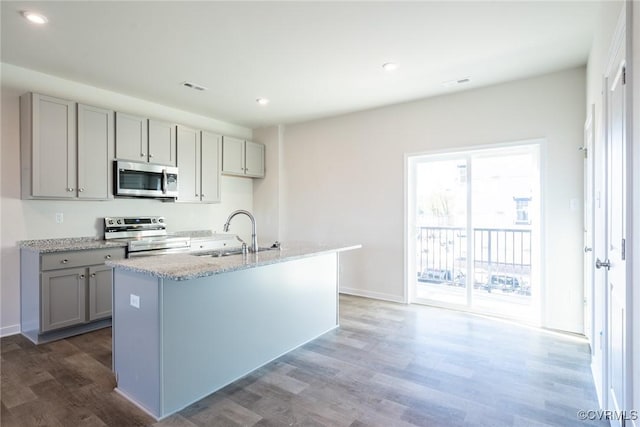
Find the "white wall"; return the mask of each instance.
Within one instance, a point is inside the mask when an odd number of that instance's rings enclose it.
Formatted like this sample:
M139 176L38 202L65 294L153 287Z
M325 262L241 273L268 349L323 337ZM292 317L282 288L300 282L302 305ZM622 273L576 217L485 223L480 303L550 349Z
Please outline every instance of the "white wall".
M235 209L253 209L253 180L245 178L222 177L222 204L191 204L165 203L155 200L131 199L97 202L25 200L20 200L19 101L19 95L32 91L114 109L120 111L143 115L242 138L252 138L251 130L165 106L6 64L2 64L1 109L2 120L1 141L1 200L0 235L1 239L0 304L0 336L19 331L19 252L16 242L20 240L65 237L99 236L103 234L102 218L106 216L143 215L164 215L170 231L205 229L220 231L229 213ZM247 242L250 238L250 223L242 217L234 220L231 231L240 234ZM64 214L64 222L60 224L55 223L55 215L58 211Z
M260 219L257 221L259 245L266 245L280 240L280 193L279 188L280 180L283 175L281 157L282 150L281 147L283 126L275 126L255 130L253 134L254 140L258 141L265 144L265 177L254 182L253 192L254 196L254 216Z
M304 240L332 243L345 242L362 243L363 249L343 254L341 291L397 301L403 300L404 281L403 196L405 154L541 138L546 138L547 142L543 207L547 225L544 237L546 256L543 277L546 282L544 325L551 328L579 332L583 330L582 249L582 210L569 208L571 199L582 201L582 157L577 149L582 143L585 96L585 68L577 68L535 78L367 111L299 124L287 125L281 136L281 170L285 171L279 182L280 235L283 241Z

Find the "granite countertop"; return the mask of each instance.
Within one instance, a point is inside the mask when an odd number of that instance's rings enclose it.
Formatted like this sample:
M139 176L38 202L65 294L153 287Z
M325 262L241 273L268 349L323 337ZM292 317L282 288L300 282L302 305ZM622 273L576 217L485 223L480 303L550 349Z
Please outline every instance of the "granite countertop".
M245 255L240 254L222 257L200 256L193 254L174 254L133 258L129 259L107 261L105 265L121 269L146 274L159 278L182 281L187 280L262 266L291 260L361 248L361 245L328 246L306 243L298 243L296 244L283 244L280 249L262 251L256 254L252 253Z
M18 245L20 248L42 253L97 249L101 249L119 247L127 247L127 242L120 240L107 240L97 237L76 237L72 238L57 238L19 241ZM170 234L176 236L190 237L192 239L203 239L205 240L218 238L216 234L209 230L194 230L190 231L183 231Z
M120 242L108 241L94 237L79 237L75 238L61 238L51 239L29 240L18 241L19 248L30 250L35 252L44 253L58 252L80 250L101 249L122 247L123 248L127 246L127 242Z

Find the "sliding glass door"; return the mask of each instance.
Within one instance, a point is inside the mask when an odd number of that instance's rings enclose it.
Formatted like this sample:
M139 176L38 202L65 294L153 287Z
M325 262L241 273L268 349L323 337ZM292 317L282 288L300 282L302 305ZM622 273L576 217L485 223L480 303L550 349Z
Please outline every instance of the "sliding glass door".
M409 274L411 302L434 304L439 306L463 308L484 313L537 322L539 311L538 299L539 293L537 256L539 225L539 149L536 143L505 148L480 150L470 152L420 156L409 158L409 250L416 258L408 264L414 272Z

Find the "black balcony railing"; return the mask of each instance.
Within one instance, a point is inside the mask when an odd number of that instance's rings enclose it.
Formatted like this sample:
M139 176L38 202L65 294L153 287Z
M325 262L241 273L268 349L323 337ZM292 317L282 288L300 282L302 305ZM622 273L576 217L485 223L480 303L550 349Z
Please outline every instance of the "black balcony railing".
M523 283L528 284L531 271L531 256L532 246L530 229L482 228L473 229L472 256L474 275L474 286L489 289L499 287L528 293ZM457 227L418 227L418 260L418 280L426 282L466 285L466 276L468 251L466 229Z

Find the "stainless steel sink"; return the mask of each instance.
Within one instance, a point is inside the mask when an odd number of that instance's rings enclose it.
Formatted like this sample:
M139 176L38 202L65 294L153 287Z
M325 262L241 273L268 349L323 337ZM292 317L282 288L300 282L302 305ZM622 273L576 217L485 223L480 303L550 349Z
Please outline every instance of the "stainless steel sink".
M240 248L234 248L232 249L226 249L210 251L198 253L192 254L196 256L219 257L223 257L235 255L241 255L244 251ZM273 250L277 250L280 248L270 247L259 247L257 252L269 251Z

